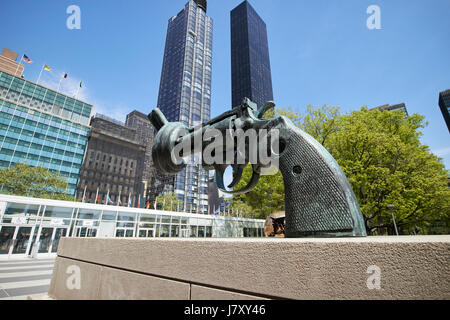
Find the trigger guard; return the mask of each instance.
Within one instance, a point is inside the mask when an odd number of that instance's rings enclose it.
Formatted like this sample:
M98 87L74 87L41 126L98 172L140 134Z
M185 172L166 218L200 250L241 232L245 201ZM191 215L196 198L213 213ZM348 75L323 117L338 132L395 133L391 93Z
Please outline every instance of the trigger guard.
M224 170L220 169L216 170L216 181L218 189L225 193L237 195L247 193L251 191L257 184L259 180L260 176L260 174L258 166L254 165L252 165L252 176L250 180L246 186L241 189L237 190L226 190L224 186L223 179ZM218 171L220 171L220 175Z

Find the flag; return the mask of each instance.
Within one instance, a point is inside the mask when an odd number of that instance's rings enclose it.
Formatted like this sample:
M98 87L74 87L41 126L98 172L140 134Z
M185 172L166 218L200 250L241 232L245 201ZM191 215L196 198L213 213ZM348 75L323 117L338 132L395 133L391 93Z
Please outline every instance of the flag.
M83 194L82 202L84 203L86 199L86 190L87 186L85 186Z
M128 203L128 207L131 207L132 202L131 201L131 192L129 195Z
M165 209L165 199L163 199L162 211L163 210Z
M32 64L33 62L29 57L24 54L22 58L22 60L29 64Z
M98 200L99 199L99 195L98 194L99 188L97 188L96 196L95 201L96 204Z
M146 209L149 209L150 207L150 203L151 202L147 201Z
M140 194L139 194L138 198L139 196L138 201L138 208L140 208L140 200L141 196Z
M82 87L82 81L80 81L79 86L81 89Z
M49 71L52 69L47 65L45 65L44 68L44 70Z
M105 203L107 205L110 203L114 204L112 203L114 202L110 199L109 194L110 192L108 188L108 191Z
M64 77L64 79L67 78L67 73L64 73L63 79Z
M99 196L97 193L96 203L100 201Z

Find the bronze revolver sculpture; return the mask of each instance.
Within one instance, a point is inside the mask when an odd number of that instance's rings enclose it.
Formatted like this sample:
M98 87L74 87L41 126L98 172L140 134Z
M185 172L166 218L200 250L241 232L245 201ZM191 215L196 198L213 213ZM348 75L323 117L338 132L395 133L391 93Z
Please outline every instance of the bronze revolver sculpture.
M233 130L240 130L241 134L251 130L265 130L270 133L259 138L258 147L276 160L283 177L285 189L285 237L333 237L366 236L364 221L357 200L345 175L336 161L326 149L311 136L297 127L287 118L282 116L271 119L263 119L264 114L276 105L272 102L268 102L259 109L256 104L245 98L242 104L197 127L186 127L182 122L169 122L157 107L147 116L158 132L152 145L152 157L155 168L167 174L175 174L183 170L186 165L185 159L207 150L215 140L215 136L210 134L207 139L202 139L200 143L193 143L197 136L205 135L210 130L228 137ZM263 171L268 169L272 164L263 163L258 156L256 161L250 161L250 149L256 146L245 141L245 145L240 148L236 145L228 146L224 143L211 154L232 152L233 156L232 161L207 163L202 157L202 166L208 170L215 170L217 187L226 193L237 194L248 192L256 186ZM249 163L252 167L252 177L246 186L239 190L227 190L224 185L223 175L227 167L231 165L233 169L233 179L227 188L235 188L240 180L244 169ZM179 150L182 145L186 147L179 154L177 158L175 149ZM235 161L239 155L243 161Z

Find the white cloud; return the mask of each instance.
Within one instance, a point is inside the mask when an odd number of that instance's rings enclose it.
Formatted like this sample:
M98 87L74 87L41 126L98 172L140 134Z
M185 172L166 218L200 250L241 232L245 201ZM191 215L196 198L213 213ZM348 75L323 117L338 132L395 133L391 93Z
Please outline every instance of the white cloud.
M57 70L52 68L51 71L42 71L42 75L39 83L51 89L56 90L62 93L72 97L76 96L77 99L90 103L88 89L83 81L81 89L79 87L81 79L77 77L70 74L64 80L63 76L65 72L60 70Z
M444 157L442 156L450 155L450 147L444 147L446 148L436 149L438 150L433 150L433 153L439 157Z
M51 71L42 71L42 75L39 84L58 91L58 86L60 92L74 98L76 93L76 98L85 102L93 105L93 115L100 113L106 115L111 118L124 122L126 113L129 108L122 106L112 106L104 101L98 100L92 95L89 89L89 84L75 75L68 73L67 78L62 78L65 72L63 71L51 68ZM82 82L82 88L79 87L81 80Z

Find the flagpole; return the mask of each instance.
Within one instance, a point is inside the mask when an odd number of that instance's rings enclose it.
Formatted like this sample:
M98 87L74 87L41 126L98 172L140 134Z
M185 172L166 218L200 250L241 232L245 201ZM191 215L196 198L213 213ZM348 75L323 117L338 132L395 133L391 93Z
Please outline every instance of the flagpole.
M62 76L59 82L58 87L56 91L59 92L61 82L62 82L63 77Z
M43 64L43 65L39 74L38 78L36 82L36 84L38 84L43 71L46 64Z
M61 83L64 78L64 76L67 74L65 73L64 73L61 78L59 82L57 92L59 92L60 87Z
M74 98L76 99L77 96L79 92L79 90L81 87L81 80L80 82L75 95Z
M117 205L118 207L120 203L121 191L120 189L117 203Z
M20 65L22 65L22 63L21 63L23 59L23 58L25 55L24 53L21 58L14 74L15 77L17 73L17 72L19 69Z

